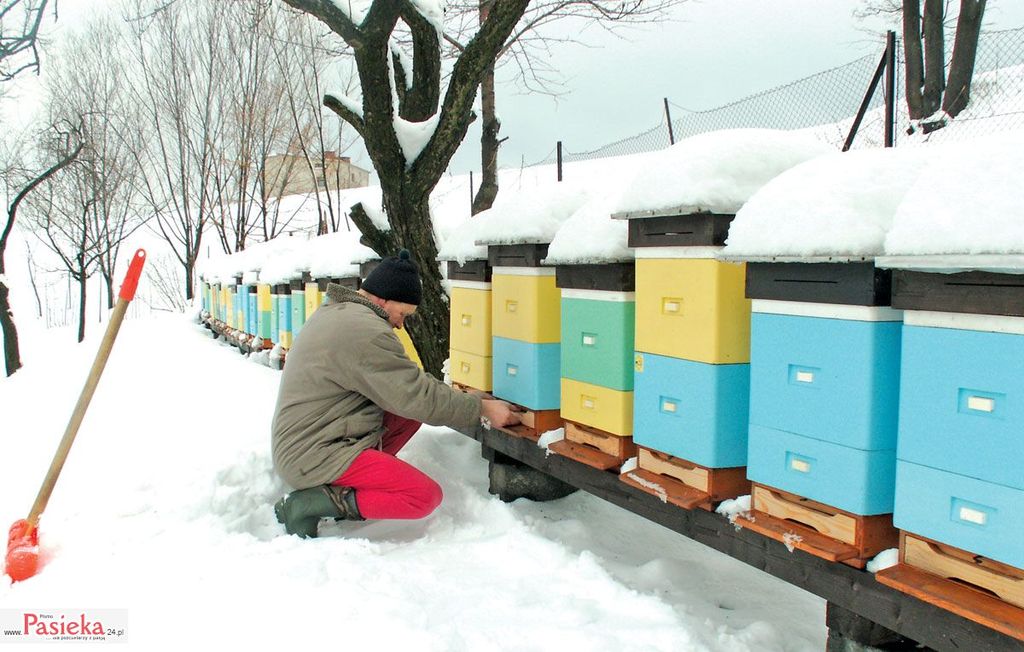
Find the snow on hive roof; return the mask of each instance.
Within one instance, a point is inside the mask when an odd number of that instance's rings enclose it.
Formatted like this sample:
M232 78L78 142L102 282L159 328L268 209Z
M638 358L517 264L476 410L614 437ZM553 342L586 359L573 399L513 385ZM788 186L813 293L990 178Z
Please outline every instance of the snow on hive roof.
M480 222L477 233L477 244L550 243L562 223L586 201L589 184L580 180L568 180L560 183L553 183L517 193L512 201L506 201L478 214L474 219Z
M619 159L624 166L619 175L609 178L591 194L589 199L566 219L552 240L544 263L550 265L591 264L633 260L634 255L628 244L628 222L621 220L611 219L612 207L617 205L622 194L630 185L636 173L652 155L644 154Z
M885 253L892 256L962 254L1024 254L1024 185L1021 174L1024 169L1024 131L1006 132L994 138L923 149L930 154L918 179L908 191L896 211L892 226L885 240Z
M359 263L379 258L373 251L358 242L362 235L354 227L352 231L343 231L322 235L310 240L306 253L308 257L308 269L314 278L359 277Z
M462 262L487 258L487 244L554 243L563 228L569 229L563 237L576 238L566 246L579 249L569 253L580 259L608 259L609 252L620 250L619 243L603 243L591 229L617 234L624 226L601 224L611 215L607 204L637 167L650 154L641 154L620 157L579 161L564 166L564 182L557 182L555 166L548 165L520 170L502 170L499 174L500 193L493 207L461 222L442 243L439 249L438 259ZM581 213L571 225L570 220L580 210L593 211L588 219Z
M203 278L210 282L232 284L237 275L243 275L243 282L250 283L278 284L287 282L300 276L303 271L309 271L314 278L359 276L359 262L378 258L374 252L359 243L360 232L355 230L328 234L308 239L302 236L281 236L266 242L252 244L242 251L231 255L224 255L205 262L201 271Z
M619 213L672 209L684 214L706 212L730 214L735 212L764 184L785 170L811 158L835 150L831 146L804 132L760 129L737 129L711 132L693 136L653 154L635 176L634 181L610 212Z
M782 256L808 257L825 256L876 256L882 254L885 238L898 206L920 173L925 155L931 148L862 150L830 154L813 159L782 173L764 186L740 209L731 225L724 254L729 257L759 257Z

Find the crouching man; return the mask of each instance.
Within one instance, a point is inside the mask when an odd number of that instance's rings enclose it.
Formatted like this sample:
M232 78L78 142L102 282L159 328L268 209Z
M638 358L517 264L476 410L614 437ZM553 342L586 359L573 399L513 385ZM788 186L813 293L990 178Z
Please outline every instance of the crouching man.
M386 258L373 270L357 293L334 283L327 286L328 300L304 325L287 357L272 425L272 454L275 471L296 490L276 503L274 512L289 534L315 538L320 519L415 519L427 516L442 502L442 490L433 479L395 456L424 423L459 428L475 427L484 418L497 427L518 423L519 417L504 401L485 399L456 391L421 370L406 354L392 328L402 328L406 319L414 314L423 294L418 271L405 249L398 256Z

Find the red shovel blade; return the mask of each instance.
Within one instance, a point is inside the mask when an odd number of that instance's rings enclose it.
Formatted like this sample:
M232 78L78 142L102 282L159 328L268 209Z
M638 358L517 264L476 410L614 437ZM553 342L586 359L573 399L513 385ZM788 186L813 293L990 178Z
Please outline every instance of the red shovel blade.
M7 552L5 560L5 567L7 575L14 581L22 581L35 575L38 569L39 554L38 537L38 531L26 519L20 519L13 524L9 531Z

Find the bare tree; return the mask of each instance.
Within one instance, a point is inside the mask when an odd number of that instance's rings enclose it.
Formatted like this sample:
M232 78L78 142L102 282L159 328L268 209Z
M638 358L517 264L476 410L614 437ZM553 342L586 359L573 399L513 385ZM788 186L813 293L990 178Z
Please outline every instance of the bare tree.
M3 0L0 4L0 83L12 80L20 73L33 70L39 72L39 63L38 38L43 19L49 0ZM52 6L55 16L58 3L54 0Z
M279 199L286 183L295 171L292 166L297 164L304 166L303 172L313 180L313 194L316 204L318 219L318 233L337 232L344 213L330 192L331 185L327 170L336 164L333 158L350 146L354 138L344 143L339 130L336 140L330 132L334 131L325 119L322 101L327 83L341 84L341 93L350 93L353 85L349 53L330 46L322 32L322 24L301 12L285 22L285 32L275 51L276 62L288 81L285 90L285 103L291 122L292 139L288 144L288 153L296 155L300 161L291 158L278 172L274 181ZM335 190L341 184L335 178Z
M905 0L869 0L857 14L862 17L876 15L898 16L902 22L906 100L910 119L920 121L925 133L946 126L946 116L953 119L969 104L971 84L987 0L960 0L958 9L954 14L951 8L952 0L922 0ZM946 45L951 35L953 47L948 64L946 58ZM935 117L940 110L946 115Z
M354 206L350 215L369 246L380 255L392 255L400 246L410 249L423 275L424 295L417 322L408 327L426 369L437 376L448 353L448 309L436 260L437 248L427 200L464 136L473 117L472 106L480 80L526 10L530 0L506 0L496 3L454 62L444 96L441 91L441 16L420 13L430 5L409 0L375 0L361 17L348 15L348 5L320 0L284 0L288 4L317 17L352 48L362 95L361 105L344 96L325 95L325 105L346 120L361 137L380 180L390 231L379 230L362 210ZM407 33L412 53L411 58L396 54L393 37L396 31Z
M216 203L215 170L222 131L225 106L225 73L222 56L225 33L225 15L218 4L188 0L167 3L156 0L135 0L129 22L135 67L133 78L134 103L143 109L145 130L137 133L132 148L135 161L147 173L142 176L142 194L154 218L155 230L168 242L184 273L186 299L191 300L195 293L195 267L205 229L212 217Z
M4 258L7 246L20 206L33 191L75 160L83 148L79 129L54 126L48 133L52 145L43 151L52 152L51 164L41 172L29 170L17 163L7 164L0 175L7 198L13 197L6 207L6 222L0 237L0 323L4 336L4 354L6 374L10 376L21 367L20 351L17 332L9 302L9 289L6 283Z
M0 238L0 323L4 336L4 355L6 372L8 377L21 367L20 351L17 332L9 302L9 289L6 283L4 258L8 241L14 225L19 206L32 191L75 159L81 148L81 144L73 145L69 135L66 149L57 155L55 162L41 172L29 172L15 161L19 157L8 157L8 163L0 173L7 197L13 199L6 207L6 222ZM3 0L0 4L0 82L10 81L22 72L39 69L39 54L37 46L41 24L50 0ZM57 0L53 0L52 6L56 15Z
M285 124L282 97L286 79L273 64L273 43L278 37L277 7L266 0L249 0L244 2L225 3L222 10L228 15L222 53L227 91L223 133L214 165L215 210L211 220L223 250L230 253L244 249L248 239L260 226L259 214L265 210L261 178L268 154L275 144L281 140Z
M86 160L87 156L83 148L83 156L73 165L82 167L76 173L52 177L46 181L40 192L27 203L29 220L36 235L61 261L63 267L78 284L78 321L77 342L84 341L86 318L87 281L97 271L100 248L93 216L96 204L95 183L92 178L95 168L94 162Z
M73 166L68 173L79 177L79 183L88 188L91 209L88 216L97 254L97 269L105 283L107 308L113 308L115 267L122 242L143 225L138 199L139 171L129 147L131 139L124 134L136 127L126 119L131 113L126 105L125 71L121 63L120 40L110 37L118 28L109 17L100 16L92 19L82 30L70 34L65 38L48 80L48 104L52 112L65 121L79 119L82 123L85 148L79 165Z

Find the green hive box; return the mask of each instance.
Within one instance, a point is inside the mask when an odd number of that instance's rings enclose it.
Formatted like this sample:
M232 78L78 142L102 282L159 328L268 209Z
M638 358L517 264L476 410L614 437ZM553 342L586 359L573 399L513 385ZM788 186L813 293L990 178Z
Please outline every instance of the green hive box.
M561 303L561 361L562 377L622 391L633 391L633 370L635 301L570 298L563 296ZM613 297L620 293L608 293Z

